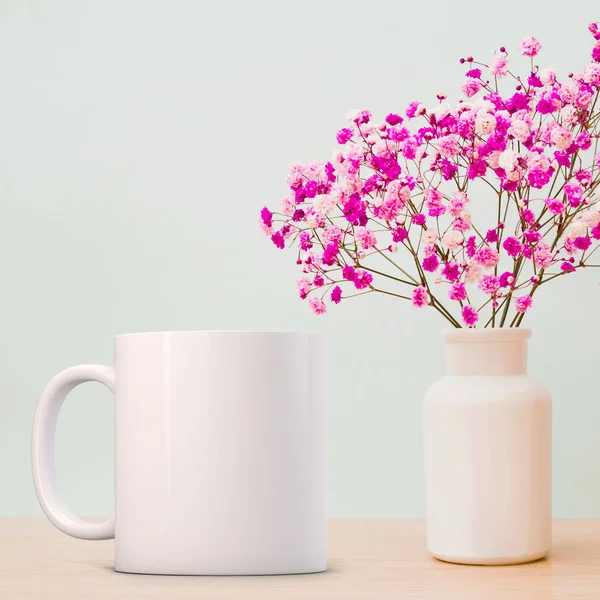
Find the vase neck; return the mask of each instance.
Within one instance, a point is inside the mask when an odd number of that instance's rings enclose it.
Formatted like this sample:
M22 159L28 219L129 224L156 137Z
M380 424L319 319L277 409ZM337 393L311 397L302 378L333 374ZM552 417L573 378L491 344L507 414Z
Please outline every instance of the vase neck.
M496 329L476 330L468 329L446 330L441 333L446 343L446 356L447 374L457 376L490 376L523 375L527 373L527 341L532 331L513 328L506 329Z

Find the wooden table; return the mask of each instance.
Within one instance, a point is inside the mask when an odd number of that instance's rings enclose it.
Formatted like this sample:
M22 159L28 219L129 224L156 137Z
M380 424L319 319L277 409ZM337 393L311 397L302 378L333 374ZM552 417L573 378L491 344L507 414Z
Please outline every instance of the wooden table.
M0 518L0 600L91 600L110 599L127 600L228 599L283 600L360 599L495 600L515 599L534 600L600 600L600 521L556 521L554 525L554 549L548 559L527 565L500 567L469 567L442 563L431 558L426 551L423 521L383 520L331 520L329 526L329 570L322 574L260 577L186 577L119 574L113 571L114 541L78 541L57 531L43 518L5 518Z

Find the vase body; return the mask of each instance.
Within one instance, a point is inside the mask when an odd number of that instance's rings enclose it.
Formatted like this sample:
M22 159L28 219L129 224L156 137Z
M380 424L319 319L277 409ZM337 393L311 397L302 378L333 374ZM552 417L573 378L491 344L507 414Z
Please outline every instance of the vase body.
M545 556L551 548L552 511L551 506L551 398L545 386L527 375L527 340L532 333L528 330L510 328L481 330L457 329L442 332L446 347L447 375L427 389L424 405L426 489L427 493L427 531L428 549L435 557L445 561L467 564L515 564L533 561Z

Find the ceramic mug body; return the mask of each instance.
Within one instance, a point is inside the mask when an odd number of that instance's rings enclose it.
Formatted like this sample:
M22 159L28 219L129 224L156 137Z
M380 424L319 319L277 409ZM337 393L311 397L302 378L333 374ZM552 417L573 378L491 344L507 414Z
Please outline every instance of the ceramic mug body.
M318 572L326 569L325 428L324 349L319 337L309 334L234 332L177 332L121 335L116 338L114 380L115 402L115 478L116 508L114 526L116 545L115 570L136 573L192 574L273 574ZM55 508L48 501L42 473L50 460L40 454L43 442L36 447L34 430L34 470L39 499L47 514ZM37 435L43 437L44 393L36 417ZM52 515L50 520L73 536L70 530Z

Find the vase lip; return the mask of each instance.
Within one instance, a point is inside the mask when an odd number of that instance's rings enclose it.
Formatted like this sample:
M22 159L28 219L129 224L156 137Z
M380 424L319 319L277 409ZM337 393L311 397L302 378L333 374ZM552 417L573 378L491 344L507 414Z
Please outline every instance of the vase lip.
M482 343L526 341L531 337L532 333L531 329L509 327L511 328L488 328L476 329L467 328L445 329L441 330L441 335L445 342L450 344L455 343Z

